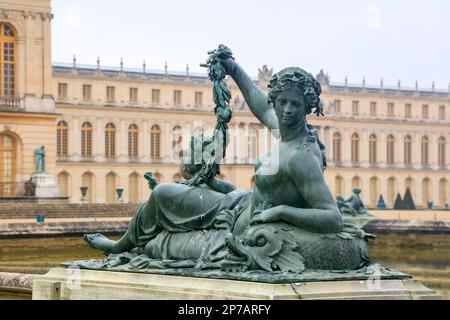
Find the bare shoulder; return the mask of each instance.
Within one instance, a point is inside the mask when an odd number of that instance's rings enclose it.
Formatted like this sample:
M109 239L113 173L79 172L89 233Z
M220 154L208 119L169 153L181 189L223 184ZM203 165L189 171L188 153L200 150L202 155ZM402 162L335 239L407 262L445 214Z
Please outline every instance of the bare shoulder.
M288 172L291 177L294 178L310 177L311 178L324 175L323 174L322 168L321 164L322 160L320 151L317 146L313 143L312 143L305 147L300 146L296 148L290 155L288 162Z

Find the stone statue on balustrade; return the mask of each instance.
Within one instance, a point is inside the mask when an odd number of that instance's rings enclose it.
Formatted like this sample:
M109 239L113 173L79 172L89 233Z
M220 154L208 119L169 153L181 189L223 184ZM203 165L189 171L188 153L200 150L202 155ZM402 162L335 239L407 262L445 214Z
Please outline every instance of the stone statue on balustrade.
M41 146L35 150L35 159L36 173L40 174L46 172L45 163L46 152L44 146Z
M268 95L264 94L236 61L227 47L222 46L211 52L206 65L212 82L217 124L212 137L197 135L192 137L189 149L183 155L182 171L191 178L173 183L159 183L151 172L145 176L152 191L147 201L140 206L129 224L127 232L117 241L98 234L85 235L85 240L91 247L105 253L108 257L104 261L93 260L71 263L82 268L106 270L137 270L141 272L164 269L191 270L202 272L216 270L222 274L240 272L243 276L248 272L259 271L271 276L286 274L300 274L308 270L360 270L371 265L367 249L368 239L375 238L355 225L343 223L342 215L325 181L324 172L327 166L325 147L314 128L307 120L308 114L323 115L320 83L309 73L297 67L286 68L272 76L268 86ZM253 114L279 140L268 151L260 156L255 166L254 190L238 190L233 184L216 178L220 171L220 161L224 156L229 139L227 127L233 115L229 106L231 96L224 80L227 75L233 78ZM348 200L351 205L364 208L356 192L354 197Z

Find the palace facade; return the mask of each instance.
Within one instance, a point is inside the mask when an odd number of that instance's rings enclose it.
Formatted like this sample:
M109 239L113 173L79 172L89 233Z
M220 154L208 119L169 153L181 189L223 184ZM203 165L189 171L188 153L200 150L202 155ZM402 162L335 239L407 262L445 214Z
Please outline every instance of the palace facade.
M141 202L148 198L150 191L143 177L144 172L153 171L160 182L171 182L182 178L179 169L179 152L187 147L190 135L197 131L211 133L215 124L212 99L212 86L206 74L193 74L188 69L178 72L149 70L145 64L139 70L125 68L122 61L117 68L103 67L100 60L93 66L79 65L75 58L71 64L51 64L51 13L50 0L0 1L0 198L19 197L24 194L24 184L35 171L34 150L42 145L46 147L47 171L55 176L60 186L61 196L67 196L71 202L79 202L81 197L80 187L88 186L88 201L92 203L116 202L116 188L124 188L124 202ZM322 85L326 117L309 116L310 123L314 125L327 148L328 167L324 175L334 195L350 195L353 187L361 187L363 200L375 208L380 194L391 208L396 196L410 187L416 205L425 207L430 200L435 207L445 208L450 198L448 183L450 164L450 96L448 90L412 88L387 87L381 82L378 86L359 85L330 83L328 76L321 71L317 76ZM251 113L236 85L230 79L229 84L233 96L232 105L234 115L229 127L231 139L220 176L234 183L240 188L252 188L255 159L273 144L274 140ZM264 66L254 82L265 91L272 72Z

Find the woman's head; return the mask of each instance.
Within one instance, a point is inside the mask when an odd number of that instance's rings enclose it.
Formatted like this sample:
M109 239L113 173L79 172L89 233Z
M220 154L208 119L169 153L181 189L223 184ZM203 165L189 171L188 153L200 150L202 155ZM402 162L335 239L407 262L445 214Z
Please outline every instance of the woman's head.
M318 81L309 73L299 68L291 67L282 70L273 76L269 84L269 101L274 107L280 121L284 123L289 124L303 118L314 109L317 115L323 114L323 105L320 99L321 87Z

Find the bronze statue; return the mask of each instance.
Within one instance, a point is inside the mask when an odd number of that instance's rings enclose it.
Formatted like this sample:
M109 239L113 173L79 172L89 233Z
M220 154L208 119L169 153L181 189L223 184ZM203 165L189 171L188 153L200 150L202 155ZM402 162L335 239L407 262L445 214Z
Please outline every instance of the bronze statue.
M363 215L369 214L368 213L362 200L360 196L358 195L362 192L360 188L354 188L353 190L353 194L346 200L341 196L337 196L336 199L338 207L342 214L351 214L352 216Z
M305 268L329 270L341 270L356 269L369 264L367 253L367 240L373 237L354 225L343 224L341 214L322 174L326 167L325 150L314 127L307 123L307 114L323 115L323 105L320 99L321 89L320 83L310 74L299 68L286 68L274 75L269 84L269 96L264 94L247 74L235 61L228 48L221 46L210 53L208 64L217 95L215 99L218 122L214 137L194 137L189 152L184 155L184 168L193 178L175 183L157 183L150 173L146 176L153 190L149 199L138 209L121 239L115 241L98 234L84 236L89 245L110 255L102 264L104 268L127 264L132 268L184 268L235 270L256 270L302 272ZM236 190L233 184L214 178L220 171L217 155L225 152L216 145L226 147L227 141L226 125L232 116L228 106L230 97L221 83L226 74L231 76L239 87L252 114L280 140L266 153L260 156L255 167L254 191ZM202 156L199 162L195 154L200 145ZM82 266L89 267L89 261Z
M40 174L41 173L45 173L46 169L45 168L45 155L46 155L44 146L41 146L35 150L35 157L36 173Z

